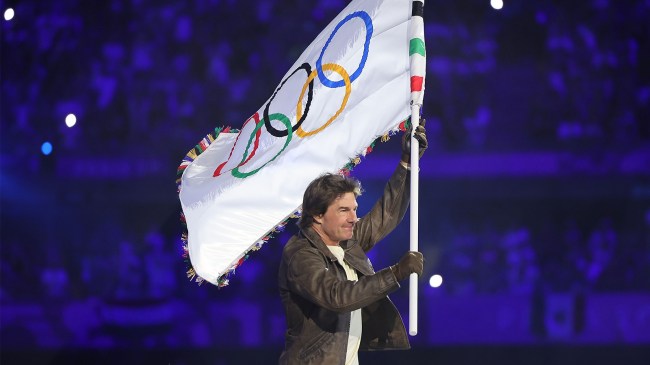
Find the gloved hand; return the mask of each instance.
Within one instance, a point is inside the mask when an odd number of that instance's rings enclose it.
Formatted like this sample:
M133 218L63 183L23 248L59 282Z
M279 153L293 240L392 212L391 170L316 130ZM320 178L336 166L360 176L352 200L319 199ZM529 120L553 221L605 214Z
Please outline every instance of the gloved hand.
M428 146L428 143L425 132L426 132L425 127L426 122L425 118L420 120L420 125L416 128L414 136L418 140L419 144L419 157L421 157ZM402 136L402 152L401 161L407 164L410 164L411 134L412 128L412 124Z
M416 273L421 277L423 270L423 257L422 253L413 251L408 251L400 260L397 264L391 266L391 269L398 281L401 281L405 279L412 273Z

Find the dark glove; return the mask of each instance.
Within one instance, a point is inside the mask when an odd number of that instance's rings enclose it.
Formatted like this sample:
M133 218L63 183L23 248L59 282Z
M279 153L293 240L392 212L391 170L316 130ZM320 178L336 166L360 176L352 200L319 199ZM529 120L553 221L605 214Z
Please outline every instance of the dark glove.
M405 279L412 273L416 273L421 277L423 270L423 257L422 253L413 251L408 251L400 260L397 264L390 267L398 281L401 281Z
M426 120L421 118L420 125L415 129L414 137L418 140L419 144L419 157L421 157L428 146L428 143L425 132L426 132L425 128ZM412 123L402 137L402 152L401 161L408 164L410 163L411 135L412 127Z

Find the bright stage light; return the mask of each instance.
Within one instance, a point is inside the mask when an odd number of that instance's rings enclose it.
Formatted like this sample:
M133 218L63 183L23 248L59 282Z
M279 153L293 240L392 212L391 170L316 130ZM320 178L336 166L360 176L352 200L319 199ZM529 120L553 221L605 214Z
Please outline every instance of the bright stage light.
M51 143L47 141L41 145L41 152L45 155L49 155L52 153L53 147Z
M429 285L434 288L436 288L440 287L443 281L443 279L441 275L436 274L436 275L431 276L430 280L429 281Z
M7 8L4 13L4 18L7 22L8 21L12 20L15 14L14 10L11 8Z
M504 5L503 0L491 0L490 3L493 8L497 10L498 10L502 9L503 5Z
M72 114L68 114L65 119L65 122L68 127L72 127L76 124L77 120L75 115L71 113Z

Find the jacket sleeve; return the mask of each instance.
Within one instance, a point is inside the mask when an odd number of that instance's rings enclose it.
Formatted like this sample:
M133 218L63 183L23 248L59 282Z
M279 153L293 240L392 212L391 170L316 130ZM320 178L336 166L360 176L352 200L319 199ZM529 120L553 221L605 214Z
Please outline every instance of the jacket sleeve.
M400 287L395 277L389 268L384 269L372 275L360 276L359 281L351 281L338 278L335 265L328 265L327 259L315 248L306 248L295 252L288 261L287 281L291 291L319 306L335 312L347 312L362 308L384 297Z
M403 218L408 207L410 196L410 178L409 171L399 164L386 185L382 196L374 205L370 212L360 219L355 226L355 238L366 253L375 246L374 245L383 238L395 228Z

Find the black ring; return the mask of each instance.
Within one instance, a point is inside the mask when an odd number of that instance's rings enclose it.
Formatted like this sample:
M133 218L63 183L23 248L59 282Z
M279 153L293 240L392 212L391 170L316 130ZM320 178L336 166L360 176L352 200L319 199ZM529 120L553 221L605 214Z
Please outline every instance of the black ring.
M272 135L276 137L283 137L288 135L288 129L282 130L275 129L270 123L269 114L269 107L278 92L286 82L290 78L297 72L302 69L305 69L308 78L312 71L311 67L308 63L304 63L295 70L284 80L282 82L275 91L265 107L263 114L263 118L266 129ZM313 86L314 80L312 79L309 83L309 88L305 110L302 116L292 128L292 133L296 131L302 124L308 114L313 94Z

